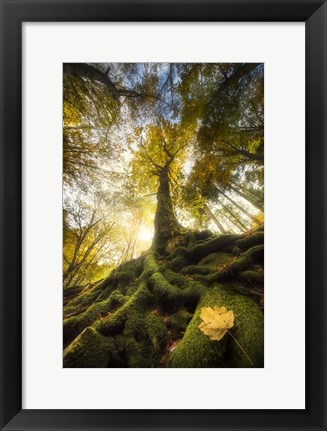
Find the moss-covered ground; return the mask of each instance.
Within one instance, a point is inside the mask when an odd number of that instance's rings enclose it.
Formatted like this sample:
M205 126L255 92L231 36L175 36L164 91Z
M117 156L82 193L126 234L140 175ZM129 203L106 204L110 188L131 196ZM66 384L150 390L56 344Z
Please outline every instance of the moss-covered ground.
M151 249L143 256L120 265L104 280L89 286L72 288L64 294L64 318L63 329L64 351L64 367L238 367L263 367L264 359L263 289L264 285L263 268L264 251L263 247L264 235L262 229L247 235L213 235L209 232L188 232L176 242L176 247L171 246L159 254ZM201 307L225 307L234 312L234 324L220 341L212 340L199 329Z

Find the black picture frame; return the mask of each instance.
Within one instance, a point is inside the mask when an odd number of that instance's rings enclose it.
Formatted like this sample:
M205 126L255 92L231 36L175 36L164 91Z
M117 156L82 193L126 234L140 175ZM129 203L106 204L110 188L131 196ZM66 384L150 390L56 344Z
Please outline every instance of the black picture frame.
M1 212L1 369L0 394L1 430L96 430L100 429L115 430L260 430L326 430L327 396L327 355L326 250L326 63L327 1L317 0L160 0L156 1L124 0L69 0L65 1L55 0L1 0ZM302 410L22 410L22 195L22 22L164 21L200 21L305 22L306 78L306 267L306 408Z

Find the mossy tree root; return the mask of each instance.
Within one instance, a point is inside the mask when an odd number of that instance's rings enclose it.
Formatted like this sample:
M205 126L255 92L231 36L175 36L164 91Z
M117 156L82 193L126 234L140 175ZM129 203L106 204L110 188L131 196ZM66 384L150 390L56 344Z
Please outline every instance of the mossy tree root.
M228 234L224 235L220 235L212 239L210 239L200 244L195 245L192 249L186 251L186 255L192 263L195 263L202 259L206 256L210 254L221 250L233 243L237 240L244 237L242 235L235 235Z
M215 282L221 282L227 280L231 278L237 274L249 268L253 265L257 263L263 264L264 254L264 245L258 245L251 248L244 253L235 261L226 267L209 276L206 277L207 283L211 284Z
M96 288L99 293L97 300L108 298L113 291L118 288L125 294L124 290L128 285L128 284L134 280L139 277L143 270L144 256L140 256L139 258L131 260L122 264L112 271L110 275Z
M118 306L123 305L127 299L117 291L114 291L108 299L99 302L95 302L90 306L81 314L77 316L73 316L66 319L63 324L63 339L65 344L73 339L87 327L91 325L94 321L106 315L113 309Z
M245 251L252 247L253 247L257 245L264 244L264 232L260 231L256 231L254 234L246 236L238 240L233 243L233 247L238 247L241 251Z
M214 236L209 232L202 236L196 232L188 235L182 246L178 246L169 254L160 255L152 249L139 258L120 265L107 278L96 285L81 291L76 288L77 296L70 296L64 313L73 312L76 314L64 320L64 344L70 342L64 353L64 367L152 367L165 366L176 367L247 367L252 365L228 334L219 342L213 342L198 329L200 310L202 306L225 306L235 312L235 326L231 332L244 348L256 366L263 366L263 323L261 310L246 293L231 287L234 282L236 287L247 285L258 287L263 286L263 273L260 268L263 264L263 232L258 231L249 236L239 235L226 235ZM173 352L169 355L169 343L182 337L182 341ZM238 249L238 258L229 253L233 249ZM98 349L97 343L100 347L92 359L91 352ZM216 284L226 282L226 287Z
M222 285L215 284L212 288L202 295L192 319L187 328L181 342L169 357L167 366L181 368L234 367L251 367L253 366L231 337L227 334L219 341L213 341L201 331L198 327L202 320L200 318L201 307L225 306L229 310L233 310L235 316L234 327L230 330L251 359L255 367L263 367L264 347L263 339L264 335L263 326L264 324L262 312L255 302L250 298L225 289Z
M92 327L88 327L64 350L63 361L64 368L103 368L108 366L111 360L117 360L117 353L115 343L113 337L105 337L100 334Z
M110 335L118 333L122 330L127 319L129 314L133 312L133 309L139 309L143 310L152 300L152 296L147 287L147 283L143 282L140 282L136 291L127 301L127 302L114 313L96 321L93 325L102 335Z

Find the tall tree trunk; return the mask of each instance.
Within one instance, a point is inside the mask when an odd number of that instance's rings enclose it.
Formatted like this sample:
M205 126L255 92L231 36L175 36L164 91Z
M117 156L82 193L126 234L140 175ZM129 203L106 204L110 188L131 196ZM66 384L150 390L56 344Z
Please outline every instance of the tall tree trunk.
M119 89L114 82L112 82L107 73L100 70L92 66L85 63L63 63L63 73L67 75L81 78L86 78L92 81L100 82L105 85L107 89L112 95L115 100L118 100L120 96L135 97L143 97L143 95L132 90Z
M216 225L222 234L226 233L226 231L222 224L221 223L218 219L213 213L207 204L206 206L205 204L205 208L208 214L212 220Z
M258 224L260 224L260 221L254 216L250 213L243 207L240 205L227 195L220 189L218 189L220 194L226 198L228 200L242 212L246 215L253 221Z
M132 246L131 255L131 259L135 258L134 257L135 248L139 233L143 217L143 212L142 212L138 222L138 224L134 233L134 238Z
M244 199L251 203L253 206L262 211L264 210L263 205L260 204L253 198L239 190L239 189L232 186L230 186L230 189L234 192L240 196Z
M230 232L234 233L235 232L233 226L233 221L229 219L226 215L223 215L224 219L225 217L225 222L229 230L229 233ZM226 233L228 232L228 230L226 231L224 232Z
M169 160L160 171L159 180L159 186L157 194L157 207L154 220L154 238L152 248L159 253L164 253L165 248L167 241L173 237L173 235L179 231L180 226L174 214L170 193L169 177L168 176L170 164L172 160Z
M240 229L245 233L248 229L247 228L237 216L225 205L219 200L217 200L222 207L232 218L232 220L235 226L236 226Z

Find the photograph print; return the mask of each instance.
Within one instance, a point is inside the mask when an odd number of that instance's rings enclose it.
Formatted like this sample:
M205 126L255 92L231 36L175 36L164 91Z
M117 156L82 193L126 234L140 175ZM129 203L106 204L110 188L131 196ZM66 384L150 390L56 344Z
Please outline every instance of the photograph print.
M264 65L258 63L63 63L63 368L264 368Z

